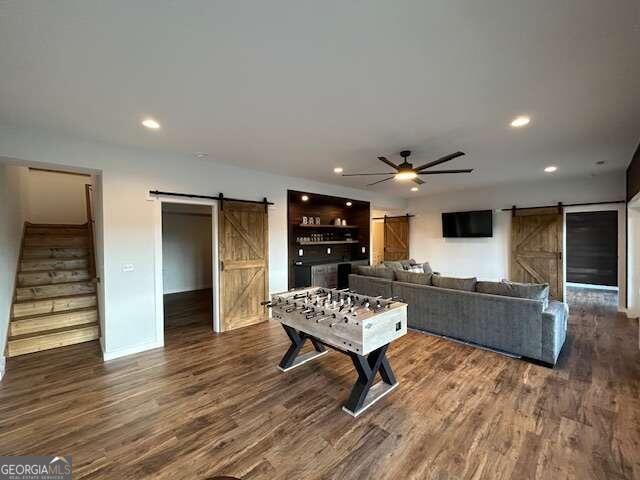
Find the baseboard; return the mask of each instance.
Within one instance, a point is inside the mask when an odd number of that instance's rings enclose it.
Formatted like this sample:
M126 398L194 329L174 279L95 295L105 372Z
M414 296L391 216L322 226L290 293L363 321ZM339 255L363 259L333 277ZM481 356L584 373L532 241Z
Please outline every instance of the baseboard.
M568 287L581 288L598 290L619 291L619 288L616 286L609 286L589 284L580 283L566 282L565 286Z
M115 350L108 352L103 352L103 360L108 361L123 357L134 354L158 348L162 348L164 346L163 342L150 342L152 343L147 343L130 347Z
M209 290L213 288L213 284L209 284L207 285L197 285L186 289L182 288L178 289L170 289L166 291L163 292L163 295L166 295L178 293L184 293L197 291L204 290Z
M4 356L0 356L0 382L4 376L6 369L6 359Z

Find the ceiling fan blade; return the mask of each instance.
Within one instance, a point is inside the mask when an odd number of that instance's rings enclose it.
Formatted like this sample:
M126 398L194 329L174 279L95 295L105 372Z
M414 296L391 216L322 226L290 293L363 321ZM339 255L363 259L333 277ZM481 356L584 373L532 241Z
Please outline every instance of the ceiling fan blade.
M425 175L446 174L471 173L472 171L473 173L473 169L461 169L459 170L444 170L426 171L422 171L416 173L419 175Z
M366 185L368 186L372 186L380 183L385 182L394 178L394 176L392 176L385 179L381 180L380 180L376 182Z
M397 170L398 170L399 167L392 162L387 159L387 158L381 156L377 158L379 159L379 160L392 167Z
M459 157L466 154L463 152L460 151L444 156L434 161L425 164L414 169L417 171L432 167L441 164Z
M414 178L412 181L417 184L420 185L425 184L423 183L427 183L419 178Z
M396 173L392 172L388 172L384 173L367 173L347 174L343 174L341 175L345 177L356 176L370 176L389 175L393 175Z

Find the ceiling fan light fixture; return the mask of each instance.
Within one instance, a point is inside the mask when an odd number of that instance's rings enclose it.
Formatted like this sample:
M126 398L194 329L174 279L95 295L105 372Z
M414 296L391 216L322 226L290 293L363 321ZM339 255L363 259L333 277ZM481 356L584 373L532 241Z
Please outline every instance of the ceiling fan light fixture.
M413 180L417 177L417 173L414 170L408 169L404 170L400 170L395 176L395 179L399 181L409 180Z

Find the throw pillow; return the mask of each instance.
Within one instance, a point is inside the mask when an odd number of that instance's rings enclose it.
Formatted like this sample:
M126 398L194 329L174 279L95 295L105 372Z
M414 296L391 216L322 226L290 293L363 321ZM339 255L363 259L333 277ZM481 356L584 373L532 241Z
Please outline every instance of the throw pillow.
M422 265L422 268L425 274L426 273L432 274L434 273L429 263L428 262L424 262Z
M408 270L412 265L415 265L415 260L411 259L407 259L409 260L400 260L400 262L404 270Z
M455 290L470 291L475 291L476 287L477 279L476 277L468 278L464 278L446 277L438 275L432 275L432 281L433 285L437 287L451 289Z
M411 265L406 271L410 272L421 273L425 273L421 265Z
M411 271L396 271L396 280L402 282L414 284L425 285L431 285L431 274L415 272Z

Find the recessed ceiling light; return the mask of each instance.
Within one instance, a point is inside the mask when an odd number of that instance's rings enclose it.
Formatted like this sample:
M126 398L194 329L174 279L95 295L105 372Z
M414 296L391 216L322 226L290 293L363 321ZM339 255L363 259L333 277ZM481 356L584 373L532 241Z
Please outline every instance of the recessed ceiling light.
M305 202L309 200L309 196L307 195L302 195L301 200Z
M598 162L597 160L596 165L604 165L605 163L605 161L601 160L599 161Z
M339 174L343 172L343 168L341 167L337 167L333 169L334 173Z
M351 207L352 206L352 202L351 201L347 201L346 204L347 207Z
M410 190L413 192L415 192L419 190L420 189L416 186L412 187Z
M146 118L141 122L143 126L149 129L156 130L160 128L160 124L155 120L152 118Z
M530 117L528 116L519 116L514 119L510 122L511 127L518 128L524 127L530 123Z
M553 166L552 164L552 166L548 166L544 168L544 171L548 173L552 173L556 171L557 171L557 166Z
M208 153L204 152L197 152L194 154L196 158L203 159L201 158L206 158L208 157Z

